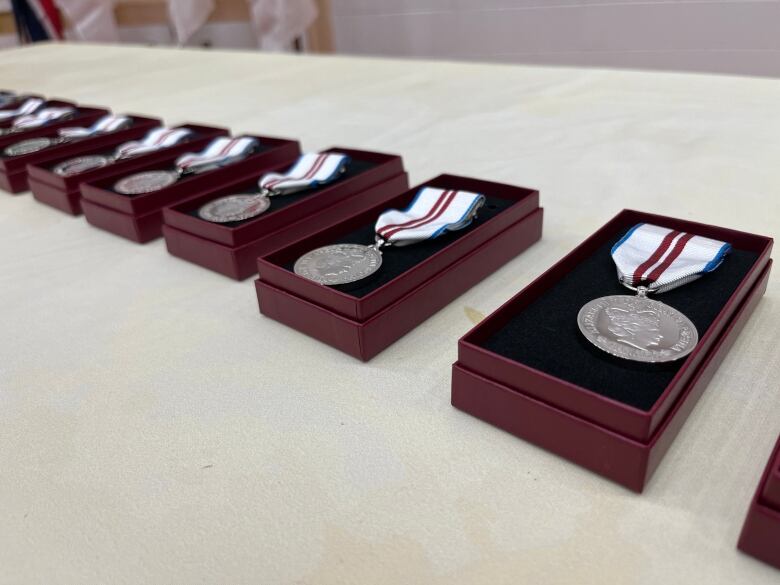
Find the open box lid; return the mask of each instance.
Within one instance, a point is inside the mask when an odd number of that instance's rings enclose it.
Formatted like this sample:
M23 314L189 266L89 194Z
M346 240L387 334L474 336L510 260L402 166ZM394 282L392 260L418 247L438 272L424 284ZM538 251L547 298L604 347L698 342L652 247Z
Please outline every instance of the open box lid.
M69 176L60 176L53 171L55 166L70 156L65 155L28 165L28 171L30 179L53 187L63 191L70 191L78 189L80 183L95 181L108 177L112 177L118 174L171 157L192 149L196 150L215 137L228 135L229 131L223 128L198 125L194 124L181 124L172 128L190 128L194 133L186 139L174 145L127 159L116 161L109 165ZM114 155L116 144L108 148L101 148L90 153L108 156Z
M256 138L258 143L254 151L246 157L226 165L199 173L188 175L183 177L169 186L152 192L131 196L124 195L113 189L118 179L116 175L98 180L81 183L82 198L107 208L127 214L138 215L153 213L182 199L222 185L237 178L246 178L273 166L294 160L300 153L299 142L292 140L254 135L241 135ZM176 154L133 168L132 173L136 173L154 170L172 170L180 154Z
M771 238L702 224L625 209L571 252L464 336L459 343L459 363L496 381L638 441L648 441L660 425L722 329L761 274L769 259L772 243ZM715 278L731 278L723 286L719 299L706 308L707 327L700 328L701 337L695 350L685 359L665 365L643 364L609 356L583 340L576 326L576 313L585 302L607 294L629 294L617 282L608 248L630 228L642 221L729 242L733 245L735 258L740 253L739 273L723 274L732 267L726 263L718 271L694 283L664 294L663 303L673 299L672 306L691 291L691 287L712 284ZM696 297L690 297L690 302L682 312L695 309ZM526 351L530 343L537 344L539 351ZM649 391L640 396L632 385ZM512 340L507 330L515 334L514 346L508 345ZM552 337L555 331L563 332L556 338Z
M31 153L15 156L0 156L0 170L10 173L23 171L28 164L38 164L53 160L62 161L79 154L93 152L98 149L124 141L134 139L161 123L160 119L128 114L127 115L133 122L129 125L113 131L96 134L75 139L59 144L55 144ZM79 126L88 126L103 117L99 115L94 117L88 116L80 119ZM49 138L59 138L58 130L50 130L42 137Z
M279 250L258 259L259 280L350 319L361 321L368 319L505 229L539 208L539 194L537 190L453 175L441 175L398 196L323 227ZM295 261L306 252L325 245L344 242L371 244L374 240L374 224L379 214L388 209L406 208L421 188L428 187L469 191L485 194L487 202L470 227L421 243L386 251L383 266L374 278L349 287L330 287L318 284L294 273L292 267Z
M304 219L336 203L404 172L401 156L339 147L333 147L320 152L346 154L351 158L345 175L333 182L315 189L306 190L293 194L272 198L272 208L258 216L238 222L224 223L210 222L199 217L197 211L205 204L225 195L242 192L259 192L258 179L267 172L282 172L290 167L289 161L268 169L251 177L239 179L200 194L165 209L164 214L166 225L224 245L235 247L254 241L299 220Z

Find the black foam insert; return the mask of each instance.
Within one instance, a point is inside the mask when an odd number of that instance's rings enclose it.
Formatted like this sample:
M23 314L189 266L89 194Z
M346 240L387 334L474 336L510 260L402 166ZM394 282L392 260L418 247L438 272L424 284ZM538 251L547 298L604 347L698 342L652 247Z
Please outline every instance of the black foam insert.
M319 188L314 188L287 195L274 196L270 198L271 206L261 215L265 215L283 208L291 204L306 198L323 188L332 186L354 177L368 170L377 166L377 163L358 159L350 159L345 171L335 180ZM245 223L256 219L262 216L256 216L248 219L238 221L221 223L220 225L230 228L237 227ZM256 180L253 188L241 191L241 193L259 193L260 190ZM198 215L199 207L188 211L187 214L207 222ZM207 201L203 201L200 206L206 205L209 202L228 195L223 193Z
M259 142L258 144L243 157L233 162L232 164L243 161L252 156L262 153L271 149L271 147ZM180 184L193 179L204 174L211 172L218 169L210 169L202 173L192 174L188 174L181 176L176 184ZM169 163L166 167L157 167L144 171L140 170L130 174L142 173L148 171L161 170L165 170L174 171L178 168L173 163ZM131 198L141 195L147 194L127 194L118 192L113 188L120 179L113 180L111 188L109 190L120 195ZM230 168L231 165L223 166L219 169ZM200 150L206 149L205 146ZM178 156L183 156L183 154Z
M610 255L611 248L626 230L622 230L537 299L513 317L482 344L486 349L633 407L646 411L652 407L684 363L685 359L661 364L642 363L614 357L592 345L580 332L577 323L578 312L585 303L602 296L633 293L618 282L615 265ZM719 268L695 281L668 292L650 297L678 309L694 323L701 337L758 258L759 254L734 248Z
M330 287L358 298L363 297L417 265L471 231L504 211L517 202L516 201L487 195L485 203L472 223L464 229L446 233L432 240L401 247L388 247L383 249L382 264L379 270L369 277L354 283ZM368 245L375 243L375 217L359 228L330 243L352 243ZM285 265L286 270L293 271L294 261Z

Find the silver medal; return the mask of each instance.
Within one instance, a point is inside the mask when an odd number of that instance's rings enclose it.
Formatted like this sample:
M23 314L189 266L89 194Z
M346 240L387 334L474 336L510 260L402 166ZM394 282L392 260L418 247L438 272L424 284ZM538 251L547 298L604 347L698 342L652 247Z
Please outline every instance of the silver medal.
M354 282L370 276L380 268L382 263L382 255L376 245L370 246L355 244L336 244L315 249L301 256L294 264L294 272L301 276L324 285L339 285Z
M266 194L239 194L222 197L206 204L198 210L198 215L203 219L211 222L222 223L240 221L258 216L267 210L271 203L270 199Z
M160 190L173 184L179 179L180 174L175 171L170 171L161 170L157 171L147 171L130 175L118 181L114 186L114 190L122 194L129 195L133 195L149 193Z
M113 159L109 157L101 155L88 155L86 156L78 157L64 161L58 164L53 168L53 172L60 176L67 177L72 176L96 169L104 167L111 163Z
M577 321L581 331L587 339L597 347L617 357L644 362L665 362L677 360L689 354L698 344L698 335L695 325L684 315L675 309L663 303L649 299L641 293L637 296L615 295L602 297L589 302L579 312Z
M34 153L40 151L53 145L56 141L52 139L44 137L20 141L5 148L3 152L5 156L19 156Z

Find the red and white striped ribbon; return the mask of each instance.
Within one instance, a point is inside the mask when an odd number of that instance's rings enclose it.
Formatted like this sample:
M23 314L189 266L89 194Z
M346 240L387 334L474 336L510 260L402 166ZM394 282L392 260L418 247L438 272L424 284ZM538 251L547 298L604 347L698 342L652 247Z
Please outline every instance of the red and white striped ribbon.
M484 204L485 199L483 195L465 191L448 190L429 187L425 187L420 190L411 204L405 211L389 210L382 213L376 222L375 229L378 236L383 240L396 246L403 246L434 238L448 231L455 231L467 227L473 219L477 210Z
M110 114L101 118L92 125L88 127L71 127L63 128L58 131L59 135L68 138L76 138L93 136L97 134L109 133L127 126L131 122L131 118L127 116Z
M268 173L259 180L259 187L280 194L288 194L326 184L336 179L345 169L350 159L347 155L336 153L308 153L302 155L294 165L285 173Z
M175 145L187 138L192 134L192 130L185 128L169 128L161 127L150 131L141 141L132 141L122 144L116 149L115 158L119 158L124 159L159 150Z
M639 224L630 230L612 249L612 256L616 264L620 282L633 286L644 284L651 291L661 292L672 289L687 283L717 268L731 249L730 244L700 236L649 224Z
M181 170L195 173L202 172L217 167L225 166L245 157L257 146L257 139L249 137L230 138L221 137L214 139L201 153L187 153L177 159L176 164Z
M0 122L20 116L31 114L40 108L44 104L44 100L40 98L29 98L22 103L18 108L0 111Z
M13 129L27 129L39 127L67 116L73 113L75 109L71 107L52 107L42 109L37 111L33 114L26 115L15 118L12 124Z

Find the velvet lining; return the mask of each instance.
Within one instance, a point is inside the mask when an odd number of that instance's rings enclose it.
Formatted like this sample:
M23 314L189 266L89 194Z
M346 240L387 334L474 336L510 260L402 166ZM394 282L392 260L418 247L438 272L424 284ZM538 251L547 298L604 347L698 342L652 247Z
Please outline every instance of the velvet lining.
M453 232L448 232L434 239L406 246L384 248L382 256L382 265L379 270L369 277L354 283L330 287L358 298L362 298L430 257L480 225L488 221L517 202L514 200L486 195L486 201L473 222L466 228ZM368 245L373 244L375 239L374 227L376 218L372 218L370 222L330 243L354 243ZM292 272L294 261L284 267Z
M344 181L355 177L377 166L377 163L355 159L351 159L346 168L345 172L334 181L318 188L310 189L287 195L271 196L271 205L262 215L239 221L222 223L220 225L230 228L234 228L267 214L276 211L319 192L323 189L336 185ZM244 184L236 186L231 192L235 194L244 193L259 193L258 181L262 175L256 177ZM210 202L203 200L197 208L186 211L188 215L201 219L198 213L200 207ZM211 201L215 200L228 195L226 192L214 197Z
M652 407L679 370L685 360L659 364L640 363L611 356L594 346L584 338L577 325L577 314L584 303L602 296L633 293L618 282L615 266L610 255L611 246L623 235L624 230L618 233L541 296L513 317L482 344L486 349L602 395L645 411ZM682 312L694 323L701 338L758 258L757 253L734 248L719 268L695 281L668 292L650 296Z

